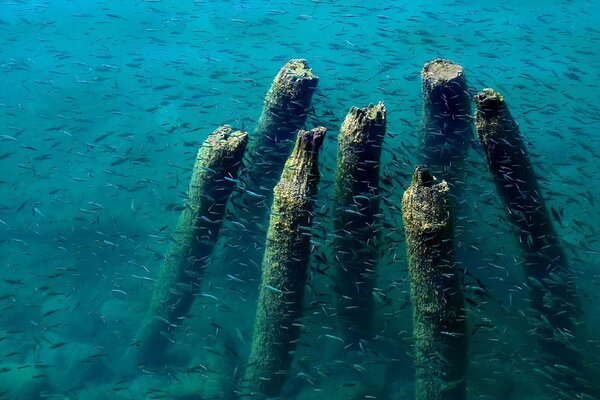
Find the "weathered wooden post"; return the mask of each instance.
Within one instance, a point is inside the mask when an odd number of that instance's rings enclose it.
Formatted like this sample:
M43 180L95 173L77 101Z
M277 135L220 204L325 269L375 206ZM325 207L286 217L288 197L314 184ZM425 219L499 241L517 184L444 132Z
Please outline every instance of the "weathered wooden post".
M268 209L271 204L273 188L280 176L283 168L292 148L298 130L302 128L310 111L311 100L318 83L318 77L314 74L305 59L292 59L283 66L275 78L265 98L262 113L255 129L251 136L245 161L245 169L241 177L253 193L244 197L247 201L260 204L262 208Z
M377 250L378 238L377 215L379 211L379 168L382 143L386 132L386 110L383 103L360 109L352 106L342 125L338 140L338 155L336 172L334 202L336 239L333 244L335 251L335 264L336 308L344 340L349 344L357 344L360 340L369 338L373 331L373 293L375 268L378 260Z
M416 400L466 400L467 344L466 317L462 289L457 269L454 262L453 221L448 184L444 181L434 185L432 176L426 167L420 165L415 168L412 183L403 195L402 205L404 228L405 229L413 314L413 327L415 343L416 383Z
M320 127L309 131L299 131L295 147L286 163L279 183L275 186L273 202L262 267L262 275L251 351L243 384L244 394L256 397L277 396L283 385L292 360L291 352L295 347L301 330L295 322L302 314L305 281L310 254L310 237L308 230L311 225L313 205L319 179L318 156L326 132L325 128Z
M517 231L518 243L523 255L523 266L530 290L531 309L537 322L536 332L541 346L551 365L550 371L554 371L552 384L565 387L577 386L575 379L583 372L578 352L574 346L576 329L574 319L580 315L576 289L566 256L551 220L524 141L517 124L512 116L502 95L488 87L475 96L476 111L475 116L475 123L479 139L485 153L488 166L498 191L502 199L510 221Z
M244 251L246 263L261 264L265 234L261 226L266 224L273 196L273 189L281 175L285 163L292 149L297 132L303 128L311 108L311 100L318 83L318 76L314 75L305 59L292 59L285 64L274 79L268 92L265 97L262 112L255 129L250 136L250 142L244 160L244 169L240 172L241 192L232 196L232 211L236 219L241 225L231 227L232 236L227 244L237 252Z
M188 197L174 233L174 241L164 259L146 317L137 337L139 345L138 362L158 365L164 361L164 353L174 329L182 323L193 302L194 296L203 276L203 269L219 234L227 202L235 185L234 181L242 161L248 138L245 132L235 131L229 126L222 126L209 135L198 152L188 190Z
M431 172L436 178L446 180L451 188L451 193L455 195L462 190L464 180L462 166L469 147L469 142L473 137L471 110L471 99L463 69L460 65L444 59L436 59L424 65L421 73L424 110L423 123L418 149L418 162L428 166Z

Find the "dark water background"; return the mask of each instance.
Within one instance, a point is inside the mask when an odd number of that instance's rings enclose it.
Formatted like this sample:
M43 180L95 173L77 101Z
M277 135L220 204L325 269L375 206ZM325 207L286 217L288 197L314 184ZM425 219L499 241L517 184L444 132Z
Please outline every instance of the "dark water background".
M214 386L228 386L247 360L260 271L240 255L217 251L191 314L174 339L181 361L161 370L124 367L120 360L132 342L151 295L155 279L183 200L196 151L208 133L224 122L252 132L268 87L279 68L290 58L306 58L320 80L307 126L324 125L329 131L321 159L320 212L316 218L315 253L326 254L337 130L349 108L384 101L388 111L388 131L382 155L384 231L386 238L377 275L377 297L383 327L371 353L351 362L340 357L344 344L330 336L336 336L328 274L311 274L307 291L303 333L288 387L289 398L328 393L365 377L378 377L389 386L390 399L412 397L411 320L400 202L415 161L415 144L421 116L420 71L424 63L440 56L462 64L473 92L489 86L503 93L526 139L549 206L556 211L555 225L566 248L584 306L583 324L588 332L581 345L591 366L600 369L598 284L600 201L599 164L600 2L592 1L471 2L303 1L172 1L1 1L0 6L0 389L2 399L115 399L180 398L188 392L216 399ZM471 399L529 399L550 397L534 366L538 354L526 315L527 297L515 239L476 142L469 152L467 185L457 240L465 267L485 284L490 296L467 293L476 305L469 304L470 355L469 394ZM226 221L220 247L234 234L237 226ZM311 267L328 267L313 257Z

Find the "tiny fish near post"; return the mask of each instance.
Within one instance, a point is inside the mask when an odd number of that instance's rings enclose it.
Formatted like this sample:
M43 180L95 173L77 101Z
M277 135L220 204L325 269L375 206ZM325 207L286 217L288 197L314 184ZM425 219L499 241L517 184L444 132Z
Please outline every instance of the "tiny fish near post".
M336 309L344 341L355 346L363 339L368 339L373 332L373 300L374 275L377 259L378 230L376 224L379 211L379 167L382 143L386 132L386 110L383 102L360 109L352 106L342 125L338 140L338 155L336 171L334 201L336 238L334 243L336 266L335 276L336 296Z
M300 328L295 322L302 314L305 281L310 252L310 237L308 233L319 179L318 156L326 131L322 126L309 131L299 131L295 147L286 163L279 183L275 186L273 203L262 268L262 276L251 350L243 384L245 395L259 398L279 395L292 360L291 352L295 347L300 334Z
M225 125L211 133L198 151L188 190L188 198L173 235L175 240L166 255L157 280L157 284L146 317L137 337L139 345L138 361L147 364L160 364L164 362L164 353L169 343L169 338L173 330L182 323L182 319L189 310L193 302L195 292L200 284L206 262L218 237L227 202L235 185L234 181L241 163L248 140L248 136L245 132L235 131L229 126Z
M412 183L404 193L402 201L403 222L405 231L413 313L413 327L415 343L416 385L416 400L466 400L467 344L466 315L462 290L457 268L454 262L453 223L448 184L444 181L434 185L432 176L426 167L419 165L415 168Z
M436 178L446 180L450 186L452 195L458 194L463 188L464 179L462 166L468 150L469 142L473 136L471 109L471 97L468 92L467 84L463 69L460 65L444 59L436 59L424 65L421 73L424 111L422 132L419 139L418 156L419 162L428 166L431 172Z
M571 392L576 384L574 379L580 377L582 367L578 352L574 347L575 329L574 318L580 315L576 290L567 258L553 225L528 154L526 145L502 95L492 89L486 88L475 96L475 124L480 142L485 153L489 169L508 214L509 220L518 232L518 240L523 256L523 267L530 290L531 308L538 323L536 330L542 348L551 367L544 369L552 375L551 383Z

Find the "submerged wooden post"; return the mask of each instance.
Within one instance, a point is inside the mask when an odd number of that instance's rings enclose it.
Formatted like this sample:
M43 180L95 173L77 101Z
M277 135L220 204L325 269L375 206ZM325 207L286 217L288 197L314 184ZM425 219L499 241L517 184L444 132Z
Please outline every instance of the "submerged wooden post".
M302 316L304 288L310 253L310 236L308 231L310 227L314 200L319 179L318 154L326 132L325 128L320 127L309 131L299 131L295 147L287 161L279 182L274 189L274 197L262 268L262 276L251 351L244 379L245 394L257 397L272 396L278 395L285 381L292 359L290 351L294 350L300 331L295 321Z
M344 340L349 344L356 344L361 340L369 337L373 329L373 310L372 293L374 285L374 272L377 262L377 246L379 230L376 225L379 208L379 167L382 143L386 130L386 110L383 103L360 109L352 106L342 125L338 140L338 155L336 172L334 201L336 238L334 242L336 269L335 273L336 299L336 308Z
M574 318L579 315L579 309L575 286L566 256L553 225L528 154L527 147L521 135L517 124L510 113L503 97L497 92L488 88L475 95L476 112L475 117L476 129L497 189L504 203L510 221L517 230L519 243L523 256L524 271L529 282L531 307L537 322L536 335L551 365L548 371L554 371L553 383L557 385L566 385L575 384L573 380L582 370L577 350L574 346L575 332ZM569 377L565 378L565 372L570 370Z
M228 245L238 253L243 250L247 262L259 265L262 258L265 233L260 227L268 220L267 215L271 205L274 187L280 177L286 160L290 154L298 130L303 128L310 111L311 100L318 83L318 76L314 75L305 59L292 59L285 64L274 79L264 101L262 112L255 129L250 138L250 142L244 160L244 170L240 172L240 179L243 184L241 194L233 196L234 212L236 220L245 228L233 227L230 232L234 233Z
M407 250L413 312L413 325L416 353L415 357L416 369L416 400L464 400L466 396L467 344L466 319L463 294L457 269L454 263L453 224L448 184L444 181L433 186L433 178L426 167L420 165L415 168L412 183L403 195L402 208Z
M453 195L462 189L464 179L462 169L463 161L468 151L469 143L473 136L473 131L471 121L471 99L463 69L460 65L444 59L436 59L424 65L421 73L424 110L423 125L418 150L418 162L428 166L431 172L436 178L446 180L451 187Z
M269 200L263 205L268 209L272 195L272 190L280 176L285 162L289 155L297 132L303 127L309 113L311 100L318 82L318 77L314 74L305 59L292 59L285 64L275 78L265 98L262 112L256 128L251 136L248 154L247 167L243 178L250 187L259 197L252 195L248 197L260 200L260 195Z
M222 222L227 202L235 185L234 181L249 138L245 132L235 131L229 126L225 125L211 133L198 151L189 186L187 200L174 233L174 241L164 259L146 318L137 338L140 346L138 357L139 362L149 364L159 364L163 362L164 353L174 329L179 325L193 303L194 294L200 284L205 264L217 239Z

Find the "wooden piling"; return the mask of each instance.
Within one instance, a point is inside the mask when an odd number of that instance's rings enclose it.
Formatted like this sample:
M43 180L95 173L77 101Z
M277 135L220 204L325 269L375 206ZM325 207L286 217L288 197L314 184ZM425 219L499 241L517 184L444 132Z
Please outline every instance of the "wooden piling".
M416 384L416 400L466 400L467 344L466 318L463 294L457 269L454 260L453 221L448 184L444 181L434 185L432 176L426 167L420 165L415 168L412 183L404 194L402 202L403 219L406 238L413 316L413 327L415 344Z
M137 362L148 364L164 364L164 353L172 338L173 332L183 321L193 302L194 296L200 284L206 262L212 251L221 227L227 202L235 185L234 181L241 163L248 140L246 132L235 131L229 126L222 126L210 134L198 151L189 186L187 199L173 236L173 242L164 259L146 317L137 337L139 348Z
M334 223L336 238L333 243L336 265L334 279L336 291L336 308L342 336L347 344L357 345L360 340L369 338L373 333L373 293L375 268L378 260L377 250L379 231L377 224L379 209L379 167L382 143L386 130L386 110L383 102L360 109L352 106L342 125L338 140L338 154L336 172L334 202Z
M463 68L459 65L451 61L443 59L436 59L424 65L421 73L423 102L423 125L418 145L418 162L427 165L433 175L440 180L446 180L451 189L451 194L455 195L460 193L464 186L463 162L467 154L469 142L473 137L471 110L471 100Z
M311 225L313 205L319 179L318 154L326 132L325 128L320 127L309 131L299 131L295 147L287 161L280 179L274 190L274 196L262 267L262 276L251 350L243 384L245 395L259 398L279 395L286 378L292 359L291 351L295 348L300 332L299 326L296 322L302 315L304 288L310 253L310 238L309 229Z
M536 325L535 331L545 356L544 364L551 363L547 371L552 373L552 383L570 391L581 384L575 382L583 372L579 354L575 346L576 331L575 320L580 315L578 297L566 255L554 227L546 205L524 140L517 124L512 116L502 95L492 89L486 88L475 96L475 124L480 142L484 150L488 166L507 213L508 219L516 230L523 259L523 266L530 291L530 306Z

